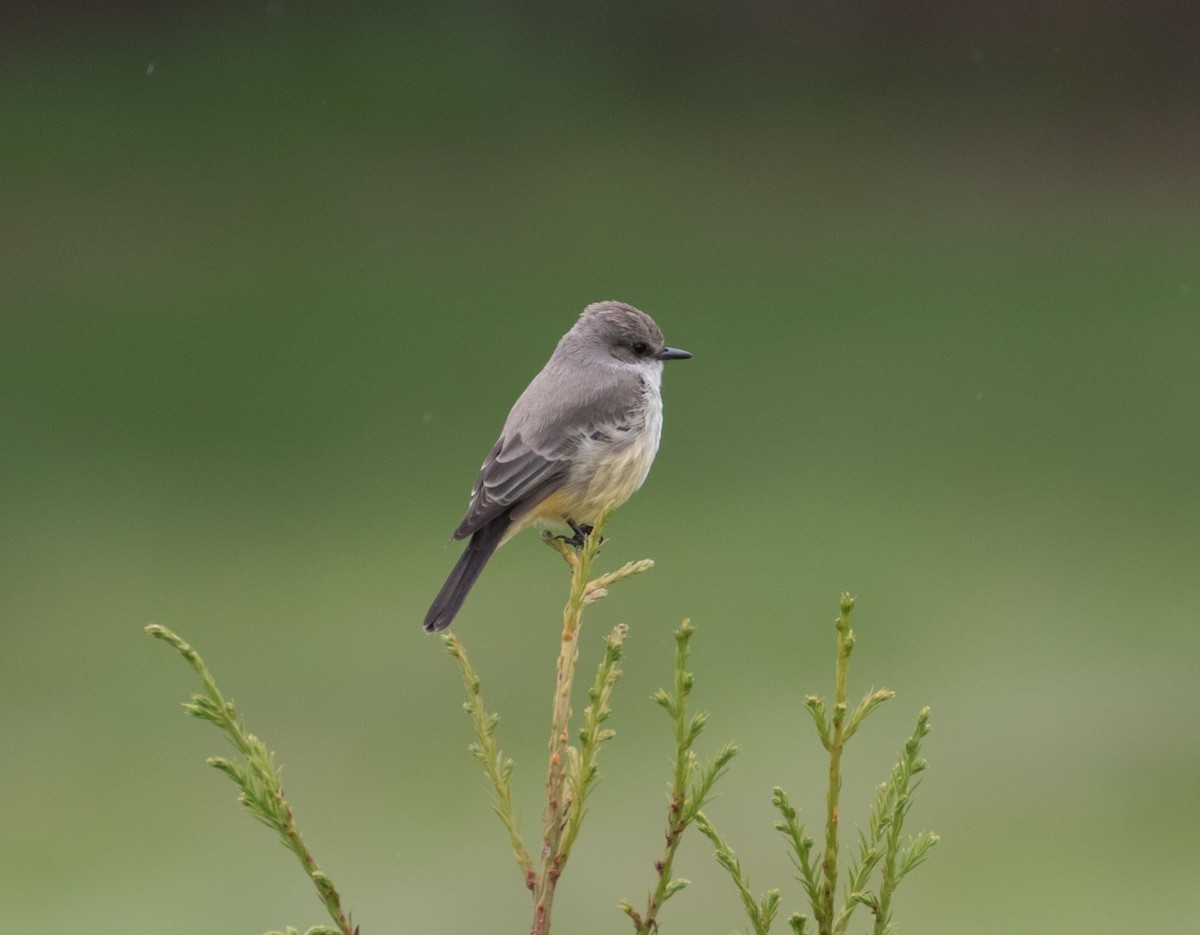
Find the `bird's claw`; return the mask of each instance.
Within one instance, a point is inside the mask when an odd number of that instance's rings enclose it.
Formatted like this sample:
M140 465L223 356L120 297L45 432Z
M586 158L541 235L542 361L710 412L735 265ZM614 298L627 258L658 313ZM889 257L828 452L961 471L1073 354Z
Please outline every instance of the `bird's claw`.
M569 537L560 535L555 538L572 547L578 549L582 548L585 543L586 537L590 536L593 532L593 526L589 524L577 524L573 521L568 519L567 522L574 534ZM599 542L603 543L605 537L601 536Z

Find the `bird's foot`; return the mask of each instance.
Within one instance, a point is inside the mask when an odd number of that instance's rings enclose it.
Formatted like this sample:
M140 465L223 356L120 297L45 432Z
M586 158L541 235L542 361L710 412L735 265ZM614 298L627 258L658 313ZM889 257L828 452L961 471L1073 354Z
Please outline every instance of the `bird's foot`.
M593 526L588 524L577 524L568 518L567 522L574 535L570 537L558 535L556 538L568 545L578 549L582 548L585 543L586 538L592 534L593 530ZM601 537L599 541L603 543L605 537Z

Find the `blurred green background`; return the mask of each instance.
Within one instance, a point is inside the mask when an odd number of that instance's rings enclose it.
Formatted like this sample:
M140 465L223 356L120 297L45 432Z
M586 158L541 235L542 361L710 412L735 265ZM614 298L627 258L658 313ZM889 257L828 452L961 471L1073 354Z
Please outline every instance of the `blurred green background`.
M605 564L652 556L659 565L590 612L582 666L595 665L599 636L619 621L632 627L600 789L557 899L558 928L583 935L627 930L616 900L643 902L660 849L670 748L667 721L647 697L670 678L671 630L693 617L697 706L712 711L706 749L732 738L745 747L710 811L760 888L783 886L785 914L801 906L768 800L776 783L819 822L823 756L799 705L805 694L831 691L834 617L842 589L859 596L852 693L885 684L899 692L849 748L843 814L849 835L923 705L934 708L927 777L910 820L943 840L897 898L901 931L930 933L1184 931L1193 913L1199 757L1200 330L1200 88L1194 4L1120 2L953 10L934 3L316 4L261 2L218 5L7 6L0 41L0 641L0 927L13 932L246 933L322 921L321 909L289 854L237 810L231 784L202 763L223 741L178 708L195 687L183 662L141 629L162 622L195 644L279 758L306 837L367 933L527 931L528 904L474 760L457 670L419 621L459 550L446 542L509 406L586 303L616 297L644 307L695 360L667 367L665 442L648 484L612 522ZM497 555L457 623L502 722L528 836L537 828L557 622L567 583L560 561L529 535ZM675 867L694 883L664 911L665 932L725 932L745 924L732 887L695 834Z

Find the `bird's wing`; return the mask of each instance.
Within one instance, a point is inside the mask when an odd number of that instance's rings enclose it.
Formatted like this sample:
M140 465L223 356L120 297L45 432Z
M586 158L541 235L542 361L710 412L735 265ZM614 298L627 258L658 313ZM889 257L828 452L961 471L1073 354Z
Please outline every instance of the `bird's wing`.
M623 437L629 435L634 416L628 394L617 392L618 386L592 386L592 392L572 407L559 395L556 410L551 417L510 419L502 435L486 458L475 481L468 510L454 533L455 540L464 538L516 505L528 510L553 492L566 474L571 457L585 440L619 444Z
M520 434L501 436L486 458L475 481L468 510L452 537L456 539L465 538L513 506L530 501L537 502L553 491L555 483L566 472L563 460L552 451L540 451L529 445Z

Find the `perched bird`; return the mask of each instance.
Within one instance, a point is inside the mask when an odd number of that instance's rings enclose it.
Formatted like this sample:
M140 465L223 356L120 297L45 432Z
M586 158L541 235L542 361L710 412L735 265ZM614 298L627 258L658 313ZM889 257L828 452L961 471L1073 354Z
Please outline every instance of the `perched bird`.
M623 302L606 301L589 305L572 328L561 339L547 363L513 405L496 444L488 454L473 485L469 506L452 538L471 539L424 618L425 631L440 631L450 624L492 553L517 533L539 521L569 525L579 545L605 505L624 503L644 482L659 447L662 424L661 382L663 361L690 358L689 352L666 346L660 329L649 315Z

